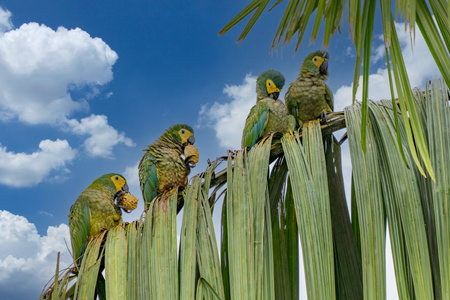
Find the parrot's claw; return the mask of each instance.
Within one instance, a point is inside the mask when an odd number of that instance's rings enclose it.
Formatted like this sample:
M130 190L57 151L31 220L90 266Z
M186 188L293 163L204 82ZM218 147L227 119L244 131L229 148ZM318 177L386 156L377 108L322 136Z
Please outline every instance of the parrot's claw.
M268 138L269 136L276 133L276 131L269 131L267 135Z
M227 150L227 157L230 156L232 157L230 158L234 158L236 154L236 152L232 150Z
M326 113L325 111L320 114L321 123L327 124L328 122L327 115L327 111Z
M307 121L303 124L302 128L304 126L308 127L312 125L313 121L314 120L309 120L311 121Z

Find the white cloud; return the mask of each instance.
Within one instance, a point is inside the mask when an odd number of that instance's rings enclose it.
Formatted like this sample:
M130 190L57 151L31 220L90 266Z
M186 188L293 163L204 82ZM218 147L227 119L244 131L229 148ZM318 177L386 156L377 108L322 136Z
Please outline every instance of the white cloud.
M350 57L355 57L354 51L355 53L354 47L352 47L348 46L345 51L345 54Z
M69 119L70 114L80 110L89 111L88 101L100 94L99 86L107 83L113 79L112 68L119 56L100 38L94 38L80 28L70 29L59 27L54 30L42 24L32 23L26 23L14 30L10 21L11 13L0 8L0 30L2 25L7 31L0 35L0 121L5 122L12 119L16 119L27 124L50 124L60 128L67 128L67 124L75 134L88 136L84 144L87 153L93 156L111 157L113 146L122 143L128 146L134 145L131 140L108 124L105 115L92 115L81 120ZM71 92L75 92L81 98L73 99ZM113 92L107 92L106 97L110 97Z
M25 217L13 214L4 210L0 210L0 247L0 289L2 292L2 299L37 299L47 281L51 279L55 272L57 252L61 252L61 257L60 264L61 268L68 267L72 262L72 258L67 250L66 243L70 248L70 238L68 225L62 224L56 227L52 226L48 227L46 235L42 236L38 234L36 226L28 221Z
M9 152L6 147L0 146L0 184L16 187L23 187L36 185L46 178L52 170L59 170L64 168L66 164L74 159L76 151L72 149L67 141L57 139L56 141L44 140L40 142L38 150L30 154Z
M241 149L241 141L242 133L247 115L251 108L256 102L256 77L250 75L246 75L242 84L240 85L226 85L223 91L227 96L231 98L230 102L222 103L214 102L212 106L206 105L202 106L199 116L200 123L206 120L207 124L215 130L216 136L219 141L220 146L226 148L237 149Z
M79 135L90 135L84 142L84 147L87 153L92 156L111 157L112 155L112 148L116 145L120 143L124 144L129 147L135 146L132 140L126 137L124 133L120 133L108 124L107 116L103 115L91 115L88 117L84 118L79 121L74 119L68 120L66 122L72 132Z
M139 178L138 171L138 167L139 163L138 161L135 165L126 167L125 171L123 173L124 176L130 189L135 188L141 189L140 188Z
M0 34L1 34L6 31L11 29L12 28L12 24L10 20L12 13L9 11L0 7Z
M35 23L27 23L14 30L9 31L0 36L0 111L5 111L13 115L23 122L33 124L54 124L66 119L72 112L88 107L86 100L73 100L67 90L89 86L102 85L112 80L112 67L119 56L100 38L93 38L86 32L78 28L69 30L60 26L56 31L46 26Z
M378 34L377 39L382 42L381 44L374 49L372 49L372 54L370 60L371 64L375 64L376 63L382 59L385 58L385 53L384 40L383 35L379 35Z
M410 46L410 36L409 31L404 30L405 27L403 22L395 25L402 50L403 57L409 78L411 86L423 88L426 81L441 77L440 73L435 62L419 29L416 26L416 37L414 47ZM389 82L387 68L379 68L376 72L369 75L369 98L373 100L390 99L390 95ZM336 92L334 96L335 110L340 111L346 106L350 105L352 100L352 84L340 87ZM384 47L383 44L376 48L372 59L378 61L385 58ZM362 97L362 77L360 77L358 90L356 96L359 101Z

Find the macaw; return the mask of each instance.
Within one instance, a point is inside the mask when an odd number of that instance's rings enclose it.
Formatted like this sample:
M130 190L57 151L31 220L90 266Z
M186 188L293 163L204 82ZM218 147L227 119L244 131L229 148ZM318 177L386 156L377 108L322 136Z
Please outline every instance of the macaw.
M316 51L306 56L300 70L300 74L296 81L292 82L285 96L286 103L289 113L295 117L299 128L307 121L316 119L320 117L324 117L326 112L333 112L333 96L330 89L325 83L328 73L328 53L325 51Z
M93 181L80 195L71 207L68 215L73 257L76 265L80 266L83 255L90 237L94 236L104 231L122 223L121 210L128 212L135 209L138 201L136 197L129 193L127 183L124 177L118 174L110 173L102 176Z
M256 89L257 97L256 104L251 109L247 117L243 132L241 144L242 148L254 146L258 140L272 132L279 132L284 133L295 128L295 118L289 114L284 103L277 99L285 81L283 76L280 72L273 70L267 70L259 75L256 82Z
M184 124L178 124L171 127L152 144L146 150L138 166L140 185L144 200L147 207L154 198L171 192L176 187L184 188L187 183L187 179L191 169L198 161L198 150L194 145L195 141L193 129L189 126ZM179 202L178 209L181 209Z

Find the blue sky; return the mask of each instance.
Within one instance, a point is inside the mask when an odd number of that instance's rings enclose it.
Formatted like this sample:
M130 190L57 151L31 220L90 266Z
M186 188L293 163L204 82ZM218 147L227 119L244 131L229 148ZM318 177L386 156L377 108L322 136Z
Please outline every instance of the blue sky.
M287 83L295 80L304 56L311 51L323 48L320 40L314 44L305 38L297 54L292 44L269 54L270 45L282 12L280 8L264 14L243 43L236 43L242 24L220 38L216 33L244 6L242 1L23 1L2 0L0 7L0 232L7 233L0 237L0 294L2 299L23 299L36 298L46 280L51 276L57 251L64 251L63 262L71 263L63 240L68 238L67 216L70 206L81 192L97 177L108 172L122 173L127 177L132 191L140 199L136 165L142 154L142 150L172 124L187 123L194 127L200 162L191 174L200 172L206 168L206 161L225 154L227 149L239 147L241 132L247 112L256 100L254 78L265 69L277 69L285 75ZM345 25L341 33L331 40L328 84L335 95L335 105L338 110L349 104L354 64L354 51ZM414 52L409 47L409 34L400 30L399 35L412 86L423 86L424 81L440 76L418 32ZM373 46L373 63L371 67L371 98L376 99L389 96L382 41L376 37ZM347 179L351 171L348 154L344 152L344 172ZM38 270L40 275L32 275L29 286L18 288L20 282ZM132 221L142 213L142 202L137 210L125 218Z

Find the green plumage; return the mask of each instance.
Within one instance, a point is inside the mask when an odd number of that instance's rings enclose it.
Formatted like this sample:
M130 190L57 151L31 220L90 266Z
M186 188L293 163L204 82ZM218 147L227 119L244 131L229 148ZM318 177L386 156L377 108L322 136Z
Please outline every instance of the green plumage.
M117 225L122 221L120 208L115 205L115 200L118 190L124 189L128 190L125 179L121 175L110 173L102 176L97 179L82 192L70 209L69 218L69 223L73 256L75 263L79 264L86 247L89 237L99 234L104 229L108 229Z
M325 83L328 73L328 53L324 51L317 51L310 54L305 58L300 71L300 74L296 81L292 82L286 94L285 99L288 110L297 120L298 126L302 126L304 122L319 118L323 112L333 112L333 96L331 91Z
M139 164L139 177L141 189L146 206L157 196L169 191L177 186L184 187L187 182L187 177L190 172L191 165L189 159L182 157L186 145L194 143L193 129L189 126L184 124L178 124L171 127L151 145L147 149Z
M273 70L269 70L262 73L258 76L256 84L257 100L256 105L252 107L246 121L243 132L242 141L242 147L253 147L259 139L260 139L271 132L279 132L284 133L295 128L295 120L293 116L289 115L285 105L278 98L279 92L282 88L284 84L284 77L280 72ZM275 87L272 86L273 83ZM268 89L273 89L269 91Z

